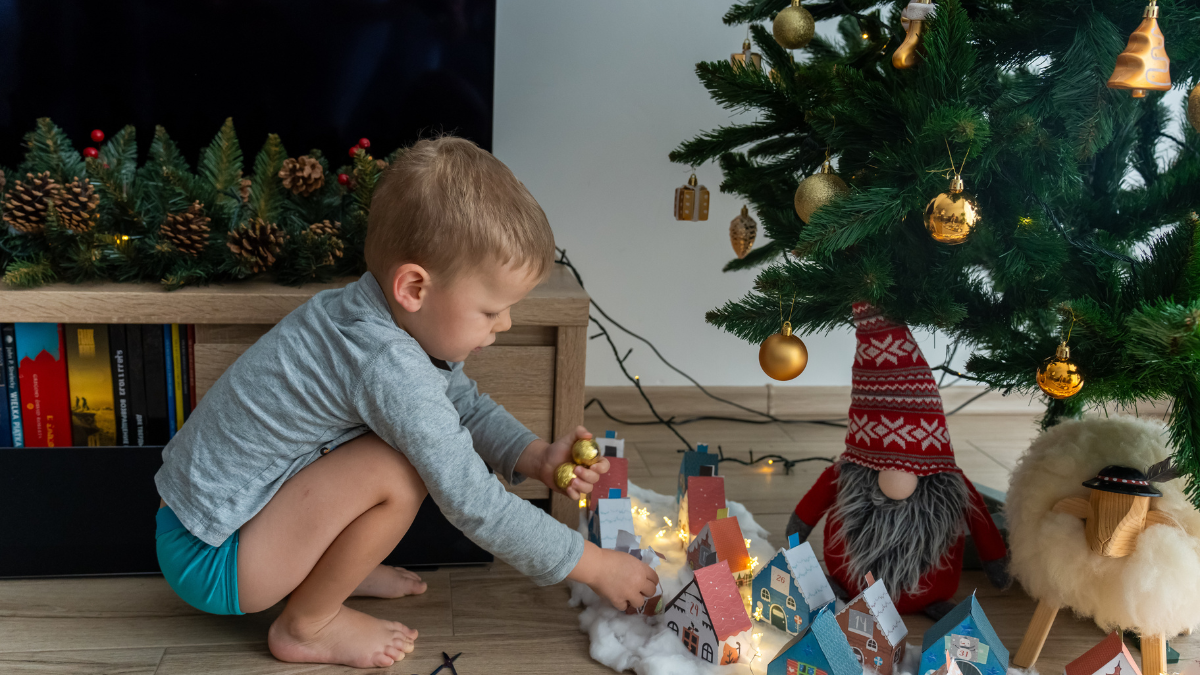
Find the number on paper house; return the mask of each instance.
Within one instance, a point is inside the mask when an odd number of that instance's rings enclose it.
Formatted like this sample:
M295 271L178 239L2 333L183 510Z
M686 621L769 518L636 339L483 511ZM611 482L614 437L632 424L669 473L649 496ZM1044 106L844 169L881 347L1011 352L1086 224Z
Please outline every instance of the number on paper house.
M782 549L765 565L759 568L753 577L751 593L752 618L769 624L775 628L796 635L806 628L817 612L835 600L834 594L809 542L800 543L797 533L789 536L789 548Z
M840 629L835 618L828 608L823 608L813 618L810 625L783 647L768 665L767 675L863 675L863 668L855 659L845 636Z
M962 675L1006 675L1009 662L1009 654L999 639L973 593L952 610L925 633L922 644L922 658L918 673L925 675L935 672L945 664L945 654L948 649Z
M855 659L866 668L872 669L879 675L891 675L904 654L907 629L895 607L882 580L876 580L868 573L866 589L847 604L836 616L838 624L846 636Z
M662 610L663 619L669 629L679 636L686 649L706 662L722 665L749 661L754 651L750 641L751 623L727 563L723 561L695 571L694 578Z

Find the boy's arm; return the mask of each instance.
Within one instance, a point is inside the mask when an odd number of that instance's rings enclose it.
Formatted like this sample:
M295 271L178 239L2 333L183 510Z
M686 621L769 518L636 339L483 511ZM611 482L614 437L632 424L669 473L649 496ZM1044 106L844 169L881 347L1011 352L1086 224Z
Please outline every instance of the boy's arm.
M502 406L485 394L479 392L476 383L463 372L463 363L450 363L451 371L446 395L458 412L461 423L470 433L476 451L493 470L512 485L524 480L526 475L517 471L517 464L522 455L539 437L517 420Z

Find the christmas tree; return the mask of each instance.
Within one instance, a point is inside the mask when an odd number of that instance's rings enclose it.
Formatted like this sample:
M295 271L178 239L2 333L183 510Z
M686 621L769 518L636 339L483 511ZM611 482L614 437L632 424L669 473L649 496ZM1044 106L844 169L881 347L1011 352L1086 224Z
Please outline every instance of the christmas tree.
M895 322L942 332L971 354L962 376L1003 392L1037 393L1036 374L1066 341L1083 389L1062 399L1048 397L1044 427L1092 408L1133 408L1139 401L1171 399L1168 421L1178 469L1190 476L1189 495L1200 506L1200 224L1200 136L1185 124L1182 134L1167 132L1171 116L1160 90L1109 88L1118 56L1127 46L1152 62L1163 55L1145 48L1145 38L1164 40L1175 87L1200 79L1200 3L1167 0L1148 11L1144 0L1004 2L991 0L944 0L929 17L917 11L907 33L900 19L905 3L835 0L804 5L814 19L837 19L839 41L816 36L792 53L780 45L796 39L783 17L769 30L777 12L799 13L784 0L754 0L731 7L724 22L747 25L762 64L743 58L697 64L697 74L716 102L729 109L753 113L754 121L721 127L681 144L670 159L693 167L717 159L724 175L721 190L743 196L760 219L768 241L725 269L762 266L753 293L708 313L709 322L756 344L781 329L781 310L800 334L851 325L851 303L869 301ZM849 190L832 196L796 186L828 159ZM959 219L937 219L948 200L958 203ZM1129 37L1155 11L1160 34L1146 28ZM950 183L959 174L967 192L954 194ZM808 186L827 187L836 180L825 175ZM924 223L927 205L934 211L932 230ZM896 62L892 55L914 33Z

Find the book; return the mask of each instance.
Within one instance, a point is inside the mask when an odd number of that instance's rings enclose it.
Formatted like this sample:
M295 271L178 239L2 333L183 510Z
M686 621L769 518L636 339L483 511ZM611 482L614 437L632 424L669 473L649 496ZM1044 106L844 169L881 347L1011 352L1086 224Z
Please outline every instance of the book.
M114 411L113 382L107 326L102 324L73 324L65 324L66 361L71 405L72 444L76 446L112 446L116 444L116 420Z
M170 438L168 395L164 341L164 332L161 324L141 324L143 353L142 357L147 418L147 426L146 437L148 445L165 445Z
M189 398L190 406L189 411L195 409L198 403L196 392L195 361L195 324L187 324L187 332L188 362L187 367L189 375L189 390L190 394Z
M164 366L166 377L166 388L167 416L169 432L169 437L173 437L177 431L176 404L175 365L176 361L175 354L175 344L172 338L171 324L164 324L160 327L163 332Z
M114 407L116 426L116 444L123 446L131 445L131 430L129 402L128 352L126 341L126 330L124 325L112 324L107 327L111 360L110 368L112 375Z
M10 415L8 413L8 384L7 379L3 371L4 357L0 353L0 402L3 402L3 414L0 414L0 447L13 447L13 440L11 430L12 427ZM0 328L0 334L2 334L2 328Z
M60 324L48 323L16 323L15 330L23 434L26 447L62 447L71 445L71 421L64 332Z
M147 445L147 426L148 414L146 403L142 327L136 324L125 325L127 360L130 440L129 445L140 446Z
M7 397L0 406L4 414L10 423L11 447L24 447L24 438L20 402L17 353L15 339L15 326L10 323L0 324L0 366L3 370L0 375L5 380L7 387Z
M179 359L177 372L180 388L178 393L180 404L178 412L179 426L190 416L190 398L187 337L186 325L173 325L173 330L177 331L179 351Z

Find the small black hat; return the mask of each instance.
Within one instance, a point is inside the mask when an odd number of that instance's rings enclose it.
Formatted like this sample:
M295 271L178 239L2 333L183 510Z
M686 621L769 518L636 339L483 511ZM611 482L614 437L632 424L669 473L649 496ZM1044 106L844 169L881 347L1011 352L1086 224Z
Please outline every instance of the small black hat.
M1121 494L1150 497L1162 497L1161 493L1152 487L1146 474L1139 470L1129 467L1110 465L1102 469L1096 477L1083 483L1082 486L1097 490Z

